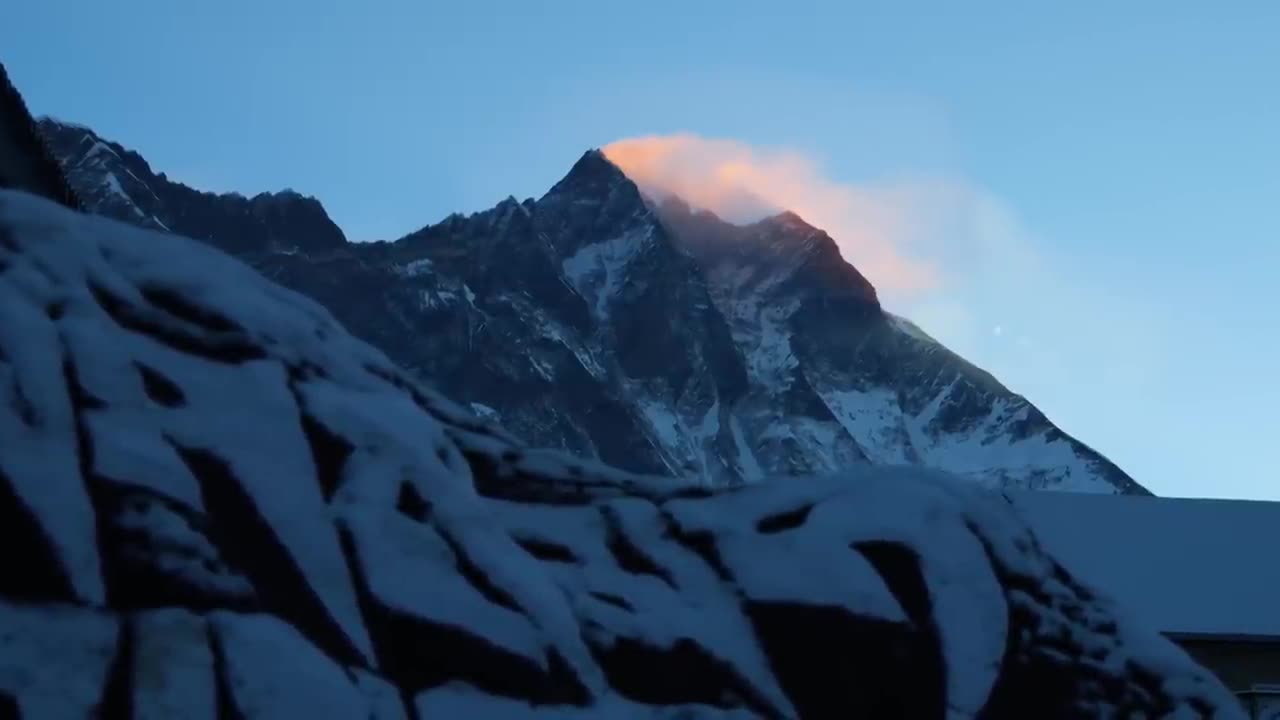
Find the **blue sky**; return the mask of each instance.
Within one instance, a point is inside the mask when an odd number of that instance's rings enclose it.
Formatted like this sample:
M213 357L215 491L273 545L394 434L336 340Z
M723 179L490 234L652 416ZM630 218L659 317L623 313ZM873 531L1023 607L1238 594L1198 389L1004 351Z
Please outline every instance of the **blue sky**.
M1191 2L1033 3L511 2L225 0L218 3L48 1L15 5L0 30L4 61L35 111L85 123L144 154L156 168L201 188L252 192L290 187L319 197L352 239L392 238L458 210L479 210L510 194L536 197L561 176L584 149L631 136L685 132L806 155L830 182L851 187L940 183L963 189L963 202L918 208L930 226L911 251L942 267L943 283L926 293L886 297L886 302L1031 399L1065 429L1100 450L1160 495L1280 499L1280 475L1273 450L1280 438L1279 340L1280 175L1280 5L1270 0L1212 5Z

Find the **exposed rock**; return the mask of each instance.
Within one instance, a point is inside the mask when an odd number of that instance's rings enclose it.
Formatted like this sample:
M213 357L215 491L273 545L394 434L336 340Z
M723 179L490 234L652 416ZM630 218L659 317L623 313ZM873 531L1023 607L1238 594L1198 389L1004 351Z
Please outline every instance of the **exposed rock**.
M673 200L654 204L599 151L588 152L542 198L520 202L511 197L481 214L454 215L393 242L347 243L316 202L291 193L253 198L199 193L153 173L141 157L83 128L46 120L41 125L69 176L92 211L146 227L167 227L238 255L274 280L323 304L354 334L382 349L395 363L494 420L532 446L557 448L635 472L697 477L708 484L733 484L768 476L821 474L860 465L911 464L954 472L989 486L1142 493L1143 489L1108 460L1054 426L1036 407L902 319L883 311L871 283L841 258L833 239L789 212L741 227ZM249 349L206 342L205 352L231 354ZM168 342L195 342L174 334Z

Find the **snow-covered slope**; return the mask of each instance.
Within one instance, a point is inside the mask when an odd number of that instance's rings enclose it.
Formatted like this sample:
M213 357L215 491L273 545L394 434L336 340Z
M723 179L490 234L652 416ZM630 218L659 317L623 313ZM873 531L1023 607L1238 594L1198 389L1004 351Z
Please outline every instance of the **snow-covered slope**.
M417 384L380 352L349 336L325 310L204 244L74 212L30 196L4 191L0 202L0 539L11 552L0 554L0 715L35 718L124 717L244 718L901 717L989 718L1242 716L1225 688L1154 631L1117 620L1110 607L1053 562L998 496L923 470L856 468L834 475L713 491L680 480L632 475L552 452L524 450L506 432Z
M470 216L455 215L391 243L345 243L314 200L274 199L289 211L264 228L248 206L269 201L200 194L155 175L138 156L79 127L46 121L42 124L71 179L96 212L151 227L150 218L242 257L273 279L321 302L358 336L378 346L402 367L491 413L520 438L638 472L691 476L709 484L732 484L762 477L830 472L860 464L909 464L958 472L985 485L1104 492L1144 492L1111 462L1054 427L1034 406L909 325L881 311L873 287L840 257L831 239L790 212L748 227L737 227L673 202L655 206L598 151L587 152L561 181L537 201L509 198L490 210Z

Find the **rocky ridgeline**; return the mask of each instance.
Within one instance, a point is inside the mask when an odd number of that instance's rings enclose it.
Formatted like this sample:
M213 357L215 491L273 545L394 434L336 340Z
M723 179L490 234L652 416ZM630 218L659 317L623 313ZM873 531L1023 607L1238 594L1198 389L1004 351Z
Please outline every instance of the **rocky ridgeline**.
M882 310L872 285L841 257L833 238L789 212L741 227L673 200L655 202L598 151L586 152L560 181L536 201L508 199L481 213L451 216L392 242L347 242L318 201L290 192L254 195L202 193L155 172L141 156L80 126L44 119L39 127L89 212L198 239L238 257L279 283L322 303L351 333L383 350L399 366L491 418L532 446L558 448L635 472L694 477L711 484L734 484L767 476L823 474L857 465L911 464L961 474L984 486L1133 493L1146 492L1113 463L1053 425L1036 407L907 322Z

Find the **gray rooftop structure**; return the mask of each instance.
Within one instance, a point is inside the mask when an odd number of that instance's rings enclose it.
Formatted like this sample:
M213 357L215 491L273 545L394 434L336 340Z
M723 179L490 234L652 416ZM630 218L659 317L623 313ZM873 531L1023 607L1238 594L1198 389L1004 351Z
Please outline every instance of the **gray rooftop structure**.
M1036 532L1045 548L1071 573L1120 605L1122 611L1173 639L1188 653L1213 671L1253 709L1256 717L1274 717L1264 712L1280 712L1280 502L1204 499L1025 491L1003 493Z

